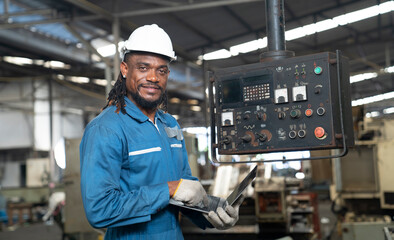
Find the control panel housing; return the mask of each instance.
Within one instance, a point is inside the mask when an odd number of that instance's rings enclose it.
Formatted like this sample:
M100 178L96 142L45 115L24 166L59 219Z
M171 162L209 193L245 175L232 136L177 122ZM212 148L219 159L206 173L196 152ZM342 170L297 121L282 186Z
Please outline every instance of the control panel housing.
M218 149L219 154L245 154L284 151L327 149L343 147L345 134L346 145L351 146L354 142L349 86L348 59L333 53L324 52L317 54L227 68L218 70L211 74L211 79L215 87L214 98L211 116L216 127L217 135L217 142L213 146Z

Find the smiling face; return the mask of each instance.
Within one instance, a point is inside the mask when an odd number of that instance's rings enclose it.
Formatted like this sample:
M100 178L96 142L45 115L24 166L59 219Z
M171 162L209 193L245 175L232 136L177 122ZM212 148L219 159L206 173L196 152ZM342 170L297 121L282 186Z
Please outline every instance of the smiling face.
M127 97L137 105L142 110L148 111L155 110L162 101L166 88L169 72L169 60L156 54L144 53L131 53L125 60L126 62L121 62L121 72L126 78Z

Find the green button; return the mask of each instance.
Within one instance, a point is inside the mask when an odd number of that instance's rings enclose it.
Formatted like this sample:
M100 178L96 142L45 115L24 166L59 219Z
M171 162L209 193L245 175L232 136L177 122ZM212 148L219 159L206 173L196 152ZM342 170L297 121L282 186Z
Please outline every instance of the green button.
M316 67L314 70L315 74L319 75L320 74L321 74L323 70L322 69L320 66Z
M293 118L299 117L298 116L298 111L297 110L293 110L290 112L290 116Z

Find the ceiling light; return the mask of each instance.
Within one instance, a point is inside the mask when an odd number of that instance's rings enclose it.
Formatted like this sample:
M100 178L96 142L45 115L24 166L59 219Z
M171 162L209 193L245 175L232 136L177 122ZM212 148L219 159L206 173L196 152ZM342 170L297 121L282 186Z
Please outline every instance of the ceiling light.
M382 14L394 11L394 1L389 1L378 5L374 6L338 16L332 19L328 19L294 29L289 30L285 32L285 37L286 41L290 41L296 39L319 32L325 31L331 29L344 25L352 23L376 16ZM202 58L200 55L199 59L210 60L220 59L227 58L238 55L240 53L244 53L254 51L260 48L265 48L267 45L260 47L262 43L259 42L260 39L240 44L230 47L230 53L227 49L222 49L209 53L203 55Z
M375 78L379 75L375 72L368 72L370 73L365 73L352 76L350 76L350 83L353 83L363 81L369 79Z
M174 97L170 99L169 102L174 104L178 104L182 101L178 98Z
M383 110L383 113L386 114L390 114L394 113L394 107L389 107L391 108L387 108Z
M201 107L199 106L191 106L190 108L192 111L199 112L201 111Z
M240 53L245 53L254 51L259 49L264 48L267 46L267 37L263 37L265 38L250 41L245 43L240 44L230 47L230 52L232 56L235 56L239 54Z
M224 49L220 49L222 50L219 50L209 53L203 55L203 59L205 60L209 60L222 59L231 57L232 55L229 50Z
M389 73L394 73L394 66L390 66L392 67L388 67L384 69L384 72Z
M392 92L391 92L383 94L373 96L364 98L362 99L354 100L352 101L352 105L353 107L356 106L369 104L375 102L386 100L394 98L394 91Z
M196 105L200 102L198 100L194 99L188 99L187 102L189 105Z
M70 69L71 67L71 66L59 61L48 61L46 62L45 62L43 66L47 68L56 69Z
M380 116L380 112L376 111L372 111L371 113L371 117L376 117Z
M89 83L89 78L85 77L73 76L66 78L70 81L78 83Z
M10 63L22 66L23 65L29 65L33 64L33 60L28 58L22 57L5 56L3 58L4 62L5 61L9 63Z
M107 86L108 81L105 79L94 79L91 81L95 84L102 86Z

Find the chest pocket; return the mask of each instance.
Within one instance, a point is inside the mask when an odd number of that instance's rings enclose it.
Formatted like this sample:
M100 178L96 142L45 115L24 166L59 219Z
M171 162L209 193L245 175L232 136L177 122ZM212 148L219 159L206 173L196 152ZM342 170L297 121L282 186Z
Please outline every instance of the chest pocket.
M129 167L131 172L129 180L140 185L144 184L147 185L148 183L152 184L152 183L161 181L163 176L163 172L165 172L167 168L164 160L163 162L164 150L159 145L151 142L146 142L143 144L129 146L129 151L128 155L129 163ZM152 177L145 177L150 176Z

